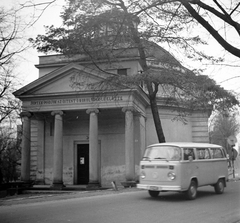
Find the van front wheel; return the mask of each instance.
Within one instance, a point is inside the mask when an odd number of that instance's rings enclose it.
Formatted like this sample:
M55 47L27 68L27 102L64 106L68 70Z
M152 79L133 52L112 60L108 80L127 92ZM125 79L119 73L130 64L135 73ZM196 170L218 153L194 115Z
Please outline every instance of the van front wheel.
M196 199L197 193L197 183L193 180L192 180L188 189L186 192L186 195L187 199L192 200Z
M153 197L158 197L158 196L160 192L158 191L154 191L150 190L148 191L150 196Z
M218 194L222 194L224 191L224 186L225 188L224 184L224 180L223 179L219 179L215 185L214 186L215 192Z

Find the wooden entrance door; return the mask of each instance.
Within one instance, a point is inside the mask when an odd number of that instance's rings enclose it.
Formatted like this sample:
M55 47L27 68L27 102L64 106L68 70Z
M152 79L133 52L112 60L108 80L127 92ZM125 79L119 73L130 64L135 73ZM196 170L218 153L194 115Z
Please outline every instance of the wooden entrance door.
M88 184L89 180L89 144L78 144L77 147L77 184Z

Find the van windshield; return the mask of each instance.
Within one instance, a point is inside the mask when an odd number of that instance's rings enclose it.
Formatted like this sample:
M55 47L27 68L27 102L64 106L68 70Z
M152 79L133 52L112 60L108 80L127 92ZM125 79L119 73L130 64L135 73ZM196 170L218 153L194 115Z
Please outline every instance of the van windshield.
M181 158L181 150L179 147L169 146L154 146L152 147L148 147L145 152L144 155L143 160L166 160L179 161Z

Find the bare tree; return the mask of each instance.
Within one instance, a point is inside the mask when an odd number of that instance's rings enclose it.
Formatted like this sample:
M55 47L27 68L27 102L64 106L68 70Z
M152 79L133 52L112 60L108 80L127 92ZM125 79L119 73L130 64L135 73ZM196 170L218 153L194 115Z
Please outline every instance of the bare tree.
M194 1L186 0L182 0L178 2L180 2L187 10L192 17L208 31L211 35L222 47L233 55L239 58L240 54L239 44L238 44L240 33L240 23L238 22L239 10L240 6L239 1L226 1L224 2L216 0L208 1L192 0ZM224 26L220 27L216 25L217 23L214 24L214 19L221 21ZM237 39L235 43L233 38L232 38L236 34ZM231 37L230 34L227 33L231 33Z
M11 94L19 85L16 69L16 65L17 57L25 50L29 47L29 44L23 39L22 34L23 31L19 19L14 10L4 10L2 7L0 10L0 123L7 122L15 121L19 112L20 108L20 102Z
M92 5L102 5L116 7L124 7L133 15L140 17L148 17L147 22L142 21L143 25L147 25L148 30L145 34L158 39L161 42L167 41L169 44L178 42L178 46L181 46L187 50L191 49L190 52L195 53L195 60L198 53L198 59L205 55L208 59L214 59L210 56L207 56L203 52L197 51L190 45L188 49L187 45L190 43L186 42L187 38L180 37L185 33L185 37L191 37L189 30L193 32L196 27L196 24L199 24L206 29L206 30L223 48L236 57L240 57L240 51L238 41L240 33L240 24L237 19L239 15L240 3L236 0L223 2L216 0L206 1L202 0L152 0L146 1L142 0L138 1L128 0L130 1L118 0L117 1L111 0L92 1L84 0L74 1L70 0L66 2L70 5L69 9L72 10L72 6L74 5L79 8L85 7L85 10L89 5L89 9L93 9ZM45 9L57 1L53 0L35 4L34 1L28 1L22 7L36 7L43 5ZM192 40L207 44L207 42L201 39L201 33L194 32L194 37ZM178 24L180 28L177 28L175 21L178 20ZM162 22L168 18L168 23L164 23ZM173 36L171 31L177 31ZM190 57L194 56L194 54L190 55L188 56Z
M239 115L237 111L229 113L227 112L215 113L215 114L212 118L209 128L210 136L210 142L216 144L222 145L230 156L231 159L231 153L232 149L230 145L228 145L227 141L228 137L233 136L237 137L235 136L239 133L240 129L239 122L237 119L237 115Z
M19 120L19 114L21 110L21 102L13 96L12 92L13 92L22 85L19 81L18 73L17 69L18 61L22 53L30 47L30 44L25 36L26 29L29 25L22 22L21 17L18 16L18 10L0 8L0 183L18 179L17 178L17 171L18 161L20 157L20 144L17 138L17 124Z
M120 78L112 78L115 82L128 84L128 86L137 86L141 83L145 83L146 91L150 101L151 107L159 142L164 142L165 140L157 105L157 94L161 93L160 89L167 89L169 100L173 105L183 108L192 109L200 106L203 108L211 105L220 108L220 104L225 109L239 103L232 94L219 87L214 81L207 77L202 75L197 75L185 68L168 53L166 51L160 62L167 64L167 69L155 70L148 65L148 59L154 51L155 43L166 43L177 46L184 50L187 56L196 59L202 58L213 61L217 61L217 59L208 56L194 48L194 44L207 44L197 36L186 35L183 31L187 24L195 24L192 18L182 5L177 1L136 1L121 1L123 0L111 1L106 0L98 1L93 1L83 0L73 1L69 0L62 15L63 21L63 27L55 28L54 26L48 27L46 35L39 35L36 40L32 40L39 51L44 52L60 52L66 55L71 56L81 53L86 53L100 70L101 68L98 64L98 58L103 55L111 61L117 60L115 50L120 49L124 50L134 48L138 50L139 56L139 62L142 68L141 72L130 77L126 77L125 81ZM98 52L102 52L100 56Z

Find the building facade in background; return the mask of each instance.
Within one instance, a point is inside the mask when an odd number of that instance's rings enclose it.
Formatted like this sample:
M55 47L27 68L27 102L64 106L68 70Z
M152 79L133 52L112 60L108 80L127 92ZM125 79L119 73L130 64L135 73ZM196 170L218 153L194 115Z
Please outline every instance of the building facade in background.
M117 61L109 63L103 58L97 63L101 70L96 67L86 55L79 55L75 58L67 58L62 55L40 56L40 61L36 66L39 70L39 78L35 81L16 91L14 95L22 100L23 139L21 177L23 181L33 180L37 184L49 184L56 188L60 188L64 185L110 186L113 180L117 183L126 182L133 183L138 180L139 172L139 163L146 146L158 142L148 97L141 87L135 89L119 88L104 90L97 89L93 86L106 80L108 74L100 70L119 75L132 75L141 71L141 67L138 61L139 57L136 49L125 49ZM208 131L208 112L196 111L186 118L187 124L172 119L177 115L160 95L158 102L159 110L166 141L171 142L175 141L204 142L209 142ZM148 63L156 68L160 67L163 61L170 61L179 64L171 55L160 47L154 47L149 55Z

